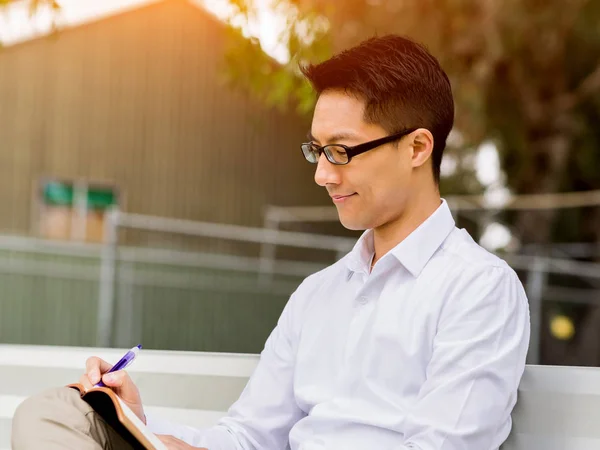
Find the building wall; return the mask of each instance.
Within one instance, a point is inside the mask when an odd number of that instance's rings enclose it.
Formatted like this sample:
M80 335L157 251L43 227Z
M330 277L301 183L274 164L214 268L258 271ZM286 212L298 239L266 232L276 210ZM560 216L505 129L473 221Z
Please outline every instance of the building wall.
M170 0L8 48L0 50L0 233L30 234L36 221L34 203L39 178L79 179L113 183L121 190L123 211L195 220L261 226L264 204L290 205L327 203L328 197L312 182L313 168L302 160L298 144L304 139L309 123L293 115L267 109L225 85L222 72L227 41L225 26L208 14L183 0ZM128 235L130 243L151 244L164 238L137 233Z

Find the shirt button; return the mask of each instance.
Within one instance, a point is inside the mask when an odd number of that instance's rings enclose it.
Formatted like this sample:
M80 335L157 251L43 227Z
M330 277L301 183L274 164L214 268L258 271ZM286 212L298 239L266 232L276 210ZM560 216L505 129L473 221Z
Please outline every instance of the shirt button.
M362 296L357 299L357 300L359 304L364 305L368 303L368 298L364 296Z

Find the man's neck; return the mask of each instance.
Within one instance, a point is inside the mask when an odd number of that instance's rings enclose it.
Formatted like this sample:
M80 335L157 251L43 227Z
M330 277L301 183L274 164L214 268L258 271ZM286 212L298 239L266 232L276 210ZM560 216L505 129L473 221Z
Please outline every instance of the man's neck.
M419 197L409 202L401 215L395 220L373 230L373 235L375 252L374 263L399 244L424 222L439 208L441 201L439 194Z

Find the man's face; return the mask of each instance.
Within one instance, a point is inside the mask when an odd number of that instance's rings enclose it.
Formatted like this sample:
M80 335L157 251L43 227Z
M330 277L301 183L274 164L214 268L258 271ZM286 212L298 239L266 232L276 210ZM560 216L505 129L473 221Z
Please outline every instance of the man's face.
M402 140L387 144L356 156L346 165L332 165L322 153L315 172L315 182L326 188L337 208L340 220L344 227L354 230L361 230L380 227L397 219L402 213L413 188L412 183L412 161L413 149L410 134ZM311 131L315 143L322 146L335 143L353 146L389 135L380 125L366 123L363 119L364 115L364 102L341 91L325 91L319 97L314 114Z

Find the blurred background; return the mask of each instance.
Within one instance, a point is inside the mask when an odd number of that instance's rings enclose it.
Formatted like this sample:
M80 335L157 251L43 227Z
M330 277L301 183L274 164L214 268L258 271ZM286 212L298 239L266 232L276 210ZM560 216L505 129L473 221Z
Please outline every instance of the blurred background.
M0 343L117 347L130 347L141 342L146 348L247 353L259 353L290 294L304 277L334 262L352 248L357 235L342 228L328 196L312 180L314 168L303 160L299 148L308 131L315 98L298 71L298 63L317 61L375 34L401 33L423 42L438 57L453 83L457 117L442 167L441 194L448 200L459 226L467 229L483 246L505 258L519 274L529 296L533 324L529 363L600 366L600 0L204 0L101 0L0 0Z

